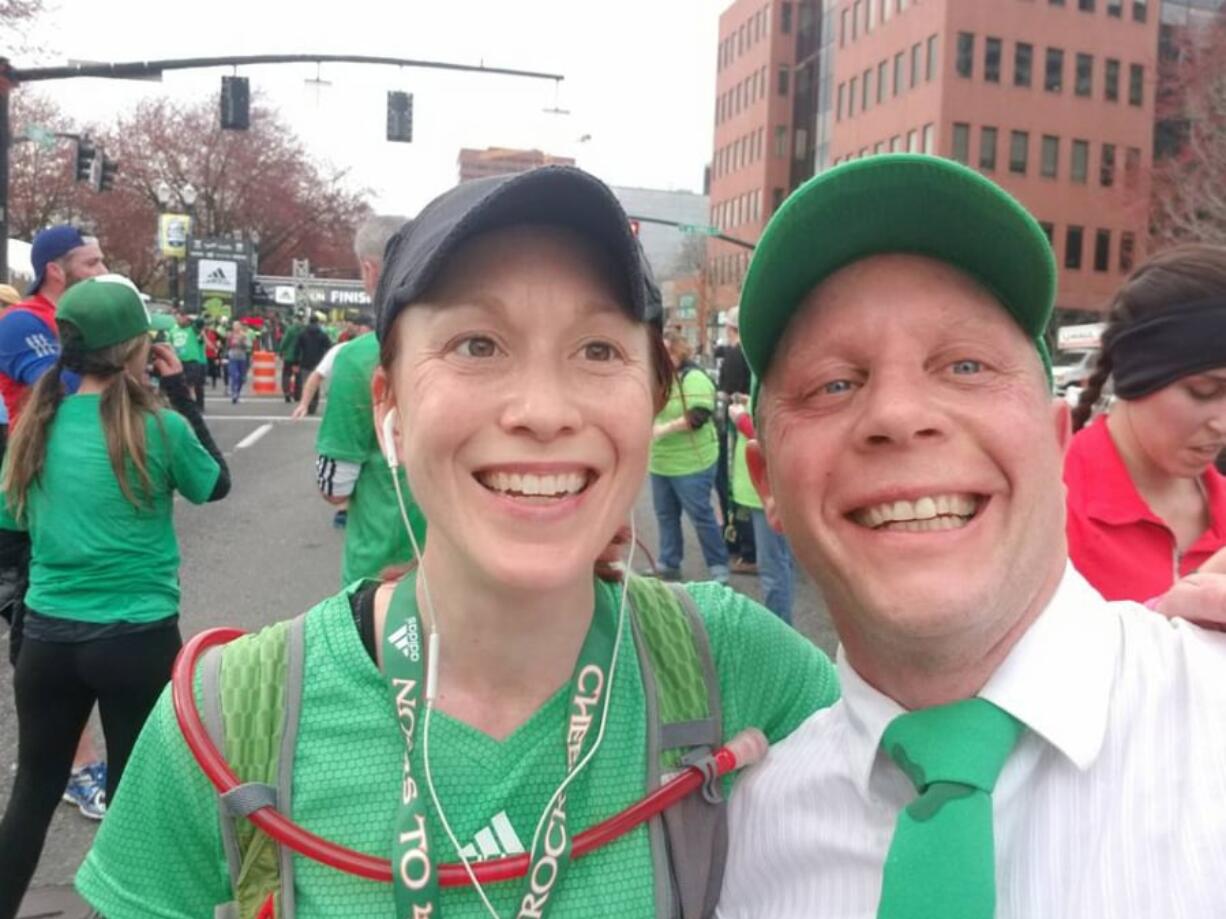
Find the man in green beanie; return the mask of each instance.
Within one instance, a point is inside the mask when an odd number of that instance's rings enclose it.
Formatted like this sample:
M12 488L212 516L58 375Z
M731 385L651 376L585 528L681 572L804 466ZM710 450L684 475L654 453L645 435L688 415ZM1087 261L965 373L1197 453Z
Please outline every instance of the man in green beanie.
M748 464L771 525L787 534L799 564L817 581L838 631L842 701L814 715L737 786L730 814L730 852L719 915L725 919L816 916L940 919L1225 916L1226 901L1226 635L1155 614L1134 603L1108 603L1068 564L1061 454L1068 435L1067 408L1051 399L1044 333L1054 302L1056 270L1049 244L1035 220L999 186L955 163L923 155L868 157L823 173L798 190L773 216L754 255L741 297L741 339L758 384L754 395L758 440L748 446Z

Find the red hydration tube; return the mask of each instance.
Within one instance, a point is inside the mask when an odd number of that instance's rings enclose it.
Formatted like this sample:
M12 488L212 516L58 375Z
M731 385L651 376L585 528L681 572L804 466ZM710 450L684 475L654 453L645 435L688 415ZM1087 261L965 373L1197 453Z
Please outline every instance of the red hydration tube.
M670 807L709 781L758 762L767 751L767 740L757 728L748 728L712 754L706 772L701 765L688 767L676 777L629 808L578 834L572 844L572 858L579 858L616 839ZM195 706L194 673L199 659L207 649L230 642L246 633L233 627L202 631L186 643L174 663L172 678L172 700L176 717L186 743L204 773L220 795L242 784L211 740ZM350 874L387 883L392 881L390 862L329 841L301 827L270 805L254 811L247 818L273 839L305 857ZM525 854L472 864L471 869L480 884L495 883L521 877L527 873L530 855ZM444 887L463 886L472 883L464 864L439 864L439 884Z

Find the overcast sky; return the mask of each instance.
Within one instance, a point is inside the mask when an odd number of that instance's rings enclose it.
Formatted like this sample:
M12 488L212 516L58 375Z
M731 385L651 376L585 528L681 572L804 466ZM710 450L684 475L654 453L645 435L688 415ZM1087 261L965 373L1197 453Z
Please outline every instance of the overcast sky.
M372 188L377 210L411 214L457 179L456 158L460 146L535 147L576 158L579 164L612 184L699 191L712 144L717 19L730 0L480 0L425 2L418 0L348 0L326 3L279 0L221 0L169 6L164 0L117 0L88 6L83 0L54 0L35 37L44 47L41 64L78 59L119 61L234 54L309 52L379 55L507 67L564 74L559 90L549 81L390 67L323 65L322 79L331 85L314 85L315 65L260 66L239 69L268 103L276 107L317 157L350 172L352 186ZM165 95L185 100L216 98L225 69L168 73L162 82L75 80L39 85L76 120L104 122L148 96ZM384 140L386 92L395 88L415 93L414 143L397 145ZM571 115L546 114L556 105ZM16 54L17 67L32 62Z

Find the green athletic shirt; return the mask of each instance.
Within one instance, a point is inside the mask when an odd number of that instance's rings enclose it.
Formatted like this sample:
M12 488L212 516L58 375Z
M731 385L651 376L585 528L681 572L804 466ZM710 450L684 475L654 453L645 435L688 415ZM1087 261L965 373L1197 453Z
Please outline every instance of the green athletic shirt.
M107 919L212 917L215 906L232 898L221 841L215 792L184 745L167 691L149 718L125 771L123 782L76 880L78 891ZM304 692L293 789L293 819L324 837L369 854L390 855L404 745L385 682L361 643L346 594L357 586L316 606L306 618ZM436 790L461 846L482 842L510 850L507 822L524 850L529 850L537 819L565 774L562 742L570 681L502 743L442 713L432 715L429 746ZM687 585L706 622L721 688L725 738L755 724L775 743L838 697L837 676L829 659L806 639L746 597L718 584ZM568 792L569 825L574 835L641 799L646 783L645 697L633 638L627 625L622 636L603 745ZM574 863L551 900L553 916L652 917L655 913L648 829L641 827ZM298 918L394 916L392 886L352 877L295 855ZM471 887L440 890L441 909L446 919L488 917ZM485 888L499 914L510 917L521 892L520 879ZM457 862L457 855L429 805L430 843L440 861ZM424 785L420 738L413 753L413 776ZM615 595L615 585L598 587Z
M169 343L174 347L181 362L205 362L205 352L203 342L199 333L193 326L182 327L177 325L168 332Z
M399 513L392 476L374 430L371 380L379 359L379 346L375 333L371 332L354 339L338 352L333 365L324 415L316 442L316 452L335 460L361 465L360 472L349 501L340 583L347 584L362 578L375 578L389 565L406 563L412 559L412 550ZM420 546L424 547L426 522L413 499L402 469L396 472L414 533Z
M64 398L52 423L42 475L28 491L24 520L20 523L11 515L7 501L0 501L0 528L29 531L33 550L26 604L43 615L95 623L155 621L179 612L179 551L173 524L173 490L197 504L208 501L221 471L182 415L167 409L146 417L147 464L152 484L152 499L139 511L124 497L111 466L99 412L100 394L78 394ZM141 495L140 479L133 469L129 480L137 497Z
M278 350L284 362L292 364L298 360L298 340L303 328L302 324L294 323L284 331Z
M717 461L719 454L718 441L714 423L709 421L696 430L675 432L660 438L653 443L650 461L650 472L657 475L678 476L701 472ZM702 408L714 411L716 390L715 385L707 374L699 368L691 367L685 371L680 384L672 386L669 401L654 421L659 425L679 419L687 409Z

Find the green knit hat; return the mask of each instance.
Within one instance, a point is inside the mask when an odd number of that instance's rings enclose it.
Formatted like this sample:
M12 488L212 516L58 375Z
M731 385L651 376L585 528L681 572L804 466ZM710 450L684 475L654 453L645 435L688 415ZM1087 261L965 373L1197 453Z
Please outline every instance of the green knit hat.
M745 355L757 382L764 378L779 342L799 304L813 288L845 266L876 254L907 253L930 257L955 266L979 281L995 296L1034 343L1050 378L1050 357L1043 336L1054 306L1057 271L1051 246L1043 230L1022 205L992 181L953 161L919 154L885 154L863 158L822 172L795 191L771 218L754 253L741 294L740 332Z
M136 286L128 279L118 274L107 274L75 283L59 300L56 315L57 323L75 327L80 349L84 351L97 351L147 333L151 327L151 317Z

